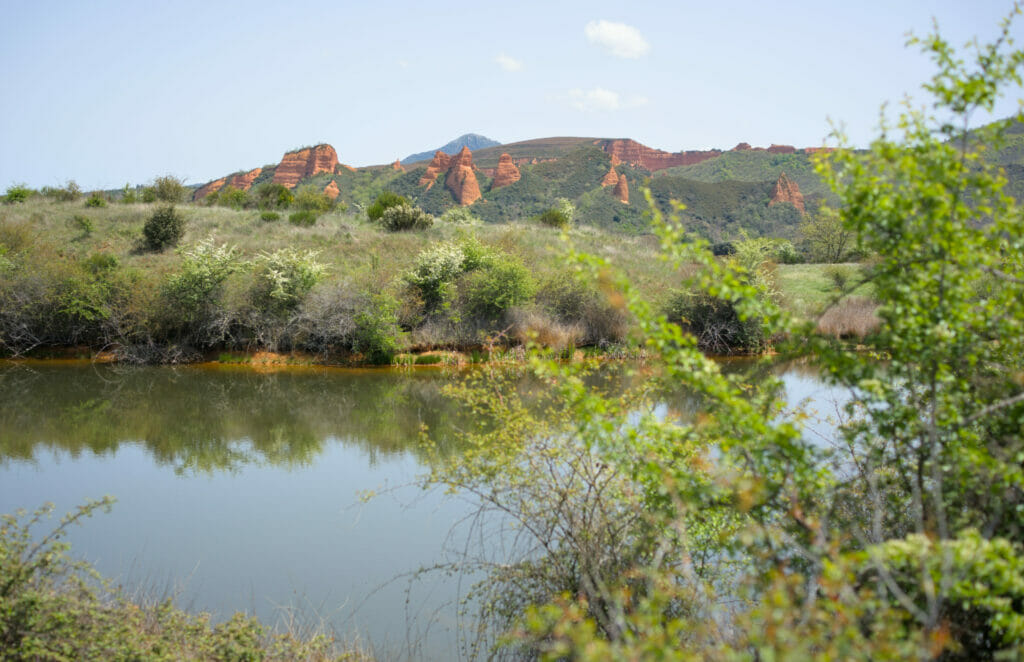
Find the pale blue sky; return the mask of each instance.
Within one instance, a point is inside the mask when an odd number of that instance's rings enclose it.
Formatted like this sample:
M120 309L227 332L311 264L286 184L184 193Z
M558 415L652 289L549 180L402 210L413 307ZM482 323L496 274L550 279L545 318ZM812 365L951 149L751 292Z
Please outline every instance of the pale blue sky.
M76 179L84 189L118 187L170 173L196 184L237 170L276 162L289 148L323 141L334 145L342 162L357 166L382 163L438 146L465 132L477 132L503 142L558 135L630 137L663 150L730 148L738 142L820 145L829 131L828 118L844 122L853 142L864 145L874 133L880 104L917 91L932 69L924 56L903 46L908 29L924 35L935 16L943 33L959 46L971 36L991 39L1010 2L982 0L936 1L651 2L424 2L171 2L5 0L0 36L3 91L0 95L0 191L16 181L39 187ZM1001 106L1003 116L1016 109L1016 95ZM1024 36L1024 19L1013 30Z

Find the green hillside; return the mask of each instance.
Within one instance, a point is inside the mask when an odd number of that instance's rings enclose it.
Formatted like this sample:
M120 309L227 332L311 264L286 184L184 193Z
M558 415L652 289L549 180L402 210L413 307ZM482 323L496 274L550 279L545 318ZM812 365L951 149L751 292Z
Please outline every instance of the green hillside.
M753 236L769 236L793 239L796 235L798 226L802 219L798 210L787 204L772 206L768 205L775 181L755 182L730 181L716 182L701 182L673 176L651 177L649 184L654 200L663 209L668 209L670 199L682 202L686 207L682 215L690 230L713 241L723 241L737 238L742 230Z
M730 180L746 182L756 182L775 181L782 172L797 183L804 195L813 194L824 195L828 189L814 171L811 155L803 152L791 154L774 154L759 150L728 151L719 156L694 165L673 167L655 173L655 177L677 177L704 182L720 182Z
M506 144L473 152L474 163L481 167L495 167L502 153L507 153L514 159L552 159L563 158L582 146L590 145L601 139L584 137L553 137L549 138L536 139Z
M642 186L649 186L658 205L668 212L670 199L680 200L688 206L682 217L694 231L716 242L736 238L742 230L754 236L794 237L801 218L798 212L788 205L768 207L776 175L769 175L762 181L703 181L676 175L665 175L621 164L614 169L627 179L631 200L629 204L621 203L610 188L601 187L600 182L611 166L609 155L586 139L553 139L500 147L532 154L559 154L556 159L520 166L521 179L509 186L491 190L492 181L479 169L476 174L482 198L470 207L473 214L485 222L502 223L532 219L554 206L563 197L576 205L578 221L587 225L630 234L645 233L649 227L641 192ZM322 190L332 179L340 189L339 201L364 207L385 190L404 196L429 213L439 215L458 204L445 185L443 172L429 190L418 184L426 169L422 164L401 174L388 167L366 168L334 175L322 174L304 181L300 186L309 185Z

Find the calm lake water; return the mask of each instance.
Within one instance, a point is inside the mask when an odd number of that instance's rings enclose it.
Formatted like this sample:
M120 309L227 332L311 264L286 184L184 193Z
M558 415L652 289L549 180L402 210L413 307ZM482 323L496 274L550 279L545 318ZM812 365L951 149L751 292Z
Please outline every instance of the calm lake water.
M73 551L124 586L155 598L172 595L187 609L209 611L221 619L240 609L275 624L292 609L302 622L322 621L342 638L355 635L386 659L454 659L458 654L456 602L472 580L435 573L413 577L416 570L448 561L464 539L456 525L474 510L469 500L420 490L411 483L427 469L419 438L424 425L435 444L458 453L457 431L468 423L441 389L452 377L439 371L305 369L263 374L248 369L204 366L135 368L86 364L0 363L0 512L34 508L50 500L61 515L88 499L111 494L119 500L109 514L98 514L70 533ZM823 412L832 407L833 394L805 367L780 368L790 402L812 398ZM386 493L363 504L358 496L368 489Z

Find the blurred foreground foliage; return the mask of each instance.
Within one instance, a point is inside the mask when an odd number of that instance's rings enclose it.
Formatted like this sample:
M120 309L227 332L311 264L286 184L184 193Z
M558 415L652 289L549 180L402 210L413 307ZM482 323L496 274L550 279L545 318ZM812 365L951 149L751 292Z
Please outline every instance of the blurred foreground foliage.
M779 338L782 353L806 356L848 394L835 436L822 441L802 431L812 414L783 401L777 381L754 386L705 357L683 311L681 321L661 315L603 260L574 252L575 267L635 315L641 339L661 361L657 378L627 396L583 383L584 366L535 361L530 369L559 386L544 407L527 409L494 371L448 388L487 423L466 434L467 453L440 457L426 483L474 493L482 504L472 535L502 542L508 556L497 559L467 554L452 565L488 574L472 593L483 624L470 643L495 658L563 660L955 660L1024 658L1024 224L1018 204L1005 193L1005 173L979 159L978 145L997 143L1008 121L971 131L970 116L992 109L1001 92L1019 85L1024 52L1012 49L1009 18L993 44L972 43L962 57L938 33L910 41L931 57L938 71L925 88L934 100L934 116L908 107L864 152L851 151L837 133L838 151L818 158L817 170L840 200L839 219L858 250L877 256L867 274L881 303L879 328L860 350L817 336L778 307L758 265L739 258L716 260L708 243L686 234L675 218L664 219L651 204L663 259L684 275L684 286L743 322L751 336ZM658 381L687 388L701 403L693 412L665 412L649 395Z

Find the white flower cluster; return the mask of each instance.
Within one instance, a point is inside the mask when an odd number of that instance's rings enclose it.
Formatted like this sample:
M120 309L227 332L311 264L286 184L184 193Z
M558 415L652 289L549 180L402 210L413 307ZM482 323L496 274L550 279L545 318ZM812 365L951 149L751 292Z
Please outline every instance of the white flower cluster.
M465 259L465 255L460 245L449 242L444 242L424 251L418 256L415 267L406 277L407 282L422 289L436 287L442 283L452 280L462 272Z
M326 275L327 269L325 265L317 261L319 250L298 251L290 248L283 248L271 253L263 251L257 254L255 261L261 267L261 277L267 281L269 297L283 304L296 301L306 294L318 282Z

